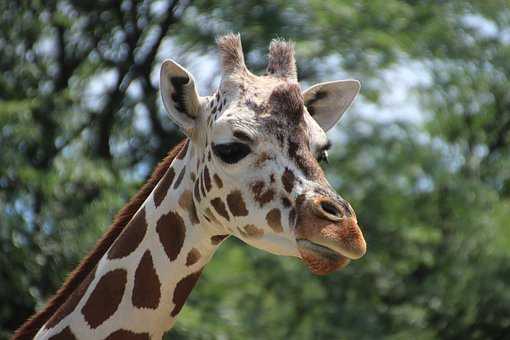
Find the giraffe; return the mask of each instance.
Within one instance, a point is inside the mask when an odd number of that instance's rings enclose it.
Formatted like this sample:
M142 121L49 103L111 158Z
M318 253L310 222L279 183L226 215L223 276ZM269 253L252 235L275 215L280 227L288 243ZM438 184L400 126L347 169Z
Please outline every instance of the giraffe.
M151 178L141 190L120 212L112 226L90 254L77 268L45 308L25 323L15 334L13 339L126 339L159 339L170 329L205 266L221 243L229 236L235 236L251 246L279 255L299 257L313 273L323 275L344 267L352 260L362 257L366 251L366 244L353 209L329 184L318 162L327 160L327 151L331 145L325 133L335 125L359 92L359 82L355 80L332 81L317 84L302 92L299 87L292 43L276 39L270 43L266 73L257 77L245 67L240 35L228 34L217 39L221 59L222 79L216 94L204 97L198 94L193 76L178 63L170 59L163 62L160 74L160 90L165 109L186 137L157 167Z

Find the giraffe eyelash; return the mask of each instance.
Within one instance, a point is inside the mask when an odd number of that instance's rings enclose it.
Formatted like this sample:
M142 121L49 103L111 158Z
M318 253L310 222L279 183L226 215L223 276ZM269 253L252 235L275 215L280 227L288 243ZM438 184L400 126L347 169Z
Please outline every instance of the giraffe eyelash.
M331 141L328 140L328 141L325 146L322 147L319 152L317 157L317 161L319 162L323 162L327 164L329 163L328 155L328 151L331 147L332 145Z
M328 155L328 151L325 149L323 149L319 154L317 158L318 163L319 162L323 162L327 164L329 163Z

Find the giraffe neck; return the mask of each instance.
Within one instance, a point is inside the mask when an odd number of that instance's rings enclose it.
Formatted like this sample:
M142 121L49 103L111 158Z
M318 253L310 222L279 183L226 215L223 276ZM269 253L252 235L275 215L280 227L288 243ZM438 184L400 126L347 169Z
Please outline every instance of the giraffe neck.
M193 170L201 171L199 162L191 147L185 147L172 163L165 174L112 246L101 259L94 270L38 333L37 339L58 339L60 335L78 339L154 339L161 338L164 333L171 328L186 299L196 283L205 264L209 261L219 244L228 234L227 230L202 216L197 216L193 194L193 185L196 175Z

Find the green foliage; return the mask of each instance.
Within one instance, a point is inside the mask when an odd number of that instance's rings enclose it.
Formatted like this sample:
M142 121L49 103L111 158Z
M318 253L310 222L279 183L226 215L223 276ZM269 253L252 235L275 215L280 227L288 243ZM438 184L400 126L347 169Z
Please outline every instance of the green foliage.
M379 79L389 67L418 63L427 80L414 90L423 122L359 118L362 105L355 106L343 119L335 135L333 154L327 170L330 180L355 209L368 241L368 255L336 274L323 277L312 276L296 259L275 257L249 247L232 238L216 254L182 312L175 327L166 337L174 339L353 339L455 339L503 339L510 331L510 294L506 286L510 279L510 98L508 94L510 67L510 7L507 1L417 1L413 0L285 1L89 1L57 0L24 2L0 1L0 301L0 338L4 338L49 297L104 230L114 214L141 185L153 166L180 137L160 106L154 73L161 58L170 56L166 44L186 64L198 55L214 56L214 35L229 31L241 31L249 66L262 71L268 40L277 35L295 40L301 80L331 80L338 75L363 79L362 96L380 109L387 90L400 81L398 77L382 87Z

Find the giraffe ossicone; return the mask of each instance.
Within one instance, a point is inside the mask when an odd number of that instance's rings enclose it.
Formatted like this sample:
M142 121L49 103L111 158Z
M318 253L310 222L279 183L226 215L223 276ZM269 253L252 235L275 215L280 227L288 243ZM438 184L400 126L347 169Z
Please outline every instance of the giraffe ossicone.
M357 95L360 85L355 79L320 83L302 92L298 84L293 44L276 39L270 45L267 72L259 77L246 68L239 35L229 34L218 39L223 74L221 84L214 95L203 97L198 94L192 75L175 61L165 60L161 66L160 87L165 109L187 137L156 170L152 178L132 202L125 207L107 235L70 278L49 305L16 333L15 339L31 337L37 332L36 339L158 339L170 328L198 279L203 268L223 240L232 235L255 247L275 254L298 257L316 274L327 274L364 255L366 244L352 207L331 188L319 164L331 145L325 133L334 126Z

